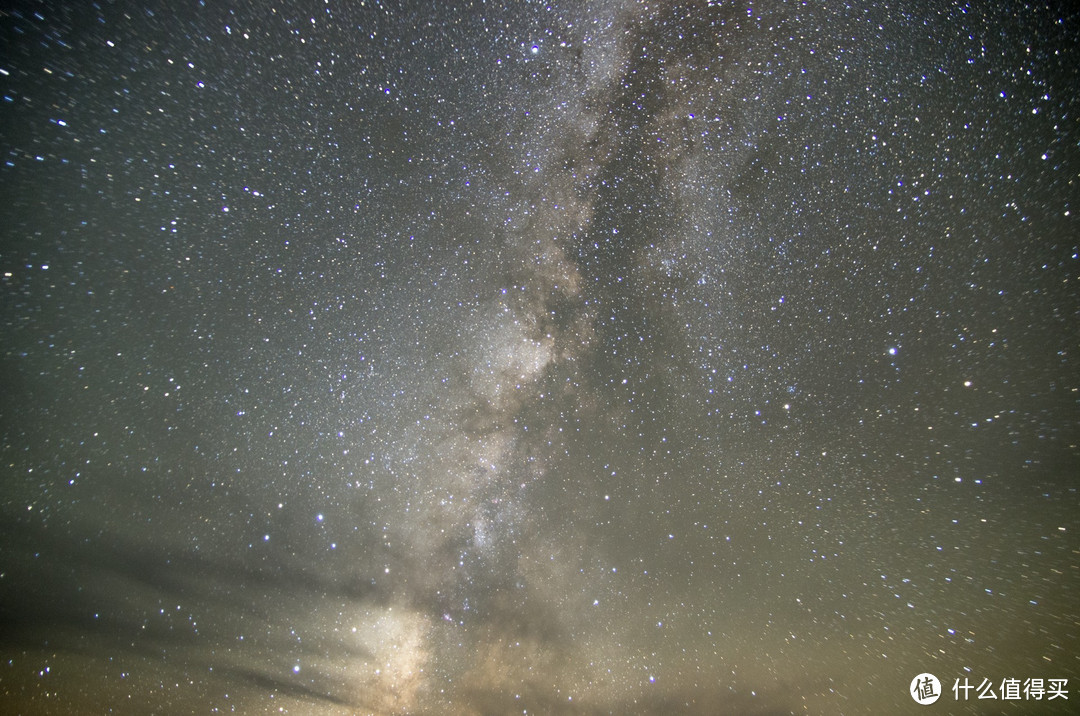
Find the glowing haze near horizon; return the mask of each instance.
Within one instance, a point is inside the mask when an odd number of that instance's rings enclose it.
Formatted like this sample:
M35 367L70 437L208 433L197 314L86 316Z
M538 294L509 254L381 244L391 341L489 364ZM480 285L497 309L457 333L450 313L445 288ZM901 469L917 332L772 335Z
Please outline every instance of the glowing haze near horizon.
M1080 678L1077 580L1080 303L1077 14L1064 4L974 3L386 3L16 3L1 15L3 402L0 408L0 704L7 713L245 712L423 714L883 713L915 707L906 690L916 673L933 671L948 690L955 678ZM1079 695L1038 706L1066 711Z

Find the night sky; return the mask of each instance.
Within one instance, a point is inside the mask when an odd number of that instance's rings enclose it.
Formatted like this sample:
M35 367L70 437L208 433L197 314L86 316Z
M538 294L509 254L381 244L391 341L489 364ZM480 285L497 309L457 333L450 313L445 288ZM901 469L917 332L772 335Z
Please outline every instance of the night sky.
M460 2L98 2L11 2L0 16L0 708L6 713L743 714L912 712L909 681L922 671L941 678L943 699L919 713L1071 711L1080 696L1080 15L1063 2ZM1070 701L956 701L950 686L958 679L1068 678Z

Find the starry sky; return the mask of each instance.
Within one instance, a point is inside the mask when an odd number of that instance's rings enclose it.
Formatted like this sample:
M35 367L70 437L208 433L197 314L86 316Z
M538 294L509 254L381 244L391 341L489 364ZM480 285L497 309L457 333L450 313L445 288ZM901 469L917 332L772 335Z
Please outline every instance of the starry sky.
M97 2L9 2L0 16L0 356L0 705L6 713L87 713L658 714L903 713L919 707L905 695L915 674L934 672L946 688L938 713L948 711L953 679L1069 678L1072 698L1038 705L1063 714L1080 696L1080 353L1080 15L1063 2L378 2ZM990 703L1030 714L1035 703Z

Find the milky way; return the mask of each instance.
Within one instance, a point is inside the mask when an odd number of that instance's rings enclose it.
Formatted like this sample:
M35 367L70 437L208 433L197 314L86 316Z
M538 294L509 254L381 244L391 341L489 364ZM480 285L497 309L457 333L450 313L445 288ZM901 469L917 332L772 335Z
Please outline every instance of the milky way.
M941 679L941 712L996 706L1067 713L1080 696L1078 576L1080 233L1075 217L1080 165L1078 15L1064 4L974 3L386 3L25 4L0 15L4 207L0 243L4 401L0 409L0 704L5 712L562 714L885 713L917 709L909 685L923 671ZM989 703L955 686L991 681L1000 698ZM1040 694L1032 679L1068 679Z

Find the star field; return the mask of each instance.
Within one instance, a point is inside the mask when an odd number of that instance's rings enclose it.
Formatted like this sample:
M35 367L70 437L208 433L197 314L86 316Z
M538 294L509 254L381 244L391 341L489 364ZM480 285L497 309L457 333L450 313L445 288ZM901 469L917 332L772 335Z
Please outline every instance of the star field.
M0 707L8 713L870 714L910 712L910 680L928 671L942 679L941 710L1069 713L1079 688L1080 380L1080 194L1080 16L1065 3L545 2L322 3L16 3L0 14L0 183L0 348ZM964 701L949 687L959 679L1069 679L1068 699Z

